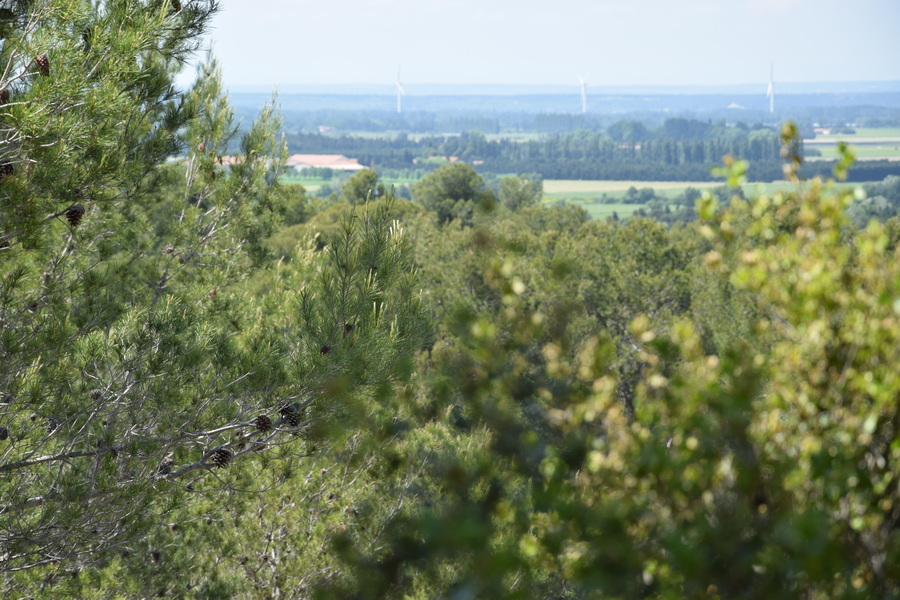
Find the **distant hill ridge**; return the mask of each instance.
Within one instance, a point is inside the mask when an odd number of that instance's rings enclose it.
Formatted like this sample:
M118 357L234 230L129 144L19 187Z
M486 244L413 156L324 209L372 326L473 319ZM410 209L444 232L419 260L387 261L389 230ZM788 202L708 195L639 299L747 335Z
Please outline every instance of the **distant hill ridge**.
M749 112L759 113L755 120L769 114L769 103L764 86L750 92L696 93L604 93L599 90L589 90L587 94L588 115L627 113L704 113L726 111L728 115ZM546 113L581 114L580 91L573 88L566 93L498 94L419 94L411 90L403 99L403 115L430 113L462 113L482 115L493 113L520 113L541 114ZM795 118L790 112L799 109L830 109L850 107L867 107L887 111L892 118L900 108L900 90L890 92L820 92L792 93L777 91L775 102L775 119ZM284 112L335 111L374 111L396 115L396 97L387 94L315 93L294 93L281 91L278 96L278 102ZM240 109L257 110L271 99L271 92L244 92L230 91L229 98L231 104Z
M571 85L481 84L404 83L404 92L410 96L449 95L453 96L566 95L577 94L581 90L576 79ZM638 94L671 95L765 94L769 82L761 81L757 83L718 85L635 85L611 86L600 83L586 85L589 95L633 95ZM396 90L395 84L370 84L301 84L229 85L228 89L233 94L261 93L270 94L275 87L283 94L395 96ZM900 93L900 80L890 81L813 82L775 82L776 94L867 93Z

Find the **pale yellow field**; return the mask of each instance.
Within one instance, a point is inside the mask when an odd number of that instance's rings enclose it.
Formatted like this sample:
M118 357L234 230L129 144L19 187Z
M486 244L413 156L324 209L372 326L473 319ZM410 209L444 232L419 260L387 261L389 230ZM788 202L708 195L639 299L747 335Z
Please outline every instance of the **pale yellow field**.
M657 190L683 189L689 187L700 189L721 186L722 181L712 182L657 181L610 181L588 180L544 180L543 185L544 194L591 193L608 193L623 192L634 186L636 189L649 188Z

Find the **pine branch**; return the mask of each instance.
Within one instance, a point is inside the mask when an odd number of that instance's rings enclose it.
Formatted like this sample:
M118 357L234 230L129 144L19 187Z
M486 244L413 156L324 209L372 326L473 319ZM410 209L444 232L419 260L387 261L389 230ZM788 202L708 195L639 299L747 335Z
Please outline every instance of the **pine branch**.
M92 450L63 452L4 464L0 464L0 472L9 472L24 469L41 464L59 461L64 461L76 458L93 457L109 453L116 454L138 449L143 446L163 444L168 448L179 443L194 440L209 439L226 432L257 427L253 422L228 425L205 431L187 433L176 436L167 436L130 440L127 444L109 445ZM251 440L253 432L233 442L229 442L207 452L201 460L183 469L172 473L189 472L198 468L208 467L214 463L204 462L216 449L221 448L237 443L267 443L272 439L272 435L262 440ZM312 403L315 398L309 397L305 401L296 404L296 411L302 411ZM271 423L277 429L288 423L289 418L285 416ZM295 396L283 399L276 404L281 405L299 398ZM235 452L235 457L246 455L249 451Z

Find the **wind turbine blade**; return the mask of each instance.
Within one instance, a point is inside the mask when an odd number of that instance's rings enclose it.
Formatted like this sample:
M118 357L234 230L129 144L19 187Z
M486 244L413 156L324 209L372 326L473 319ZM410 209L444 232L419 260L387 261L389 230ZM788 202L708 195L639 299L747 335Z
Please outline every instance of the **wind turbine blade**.
M405 95L405 91L401 83L401 68L398 63L397 77L395 82L398 95Z
M581 102L582 114L586 114L587 110L586 81L586 79L582 76L578 76L580 84L580 90Z
M405 95L405 91L401 83L401 78L400 65L398 64L397 78L395 82L396 86L396 106L398 114L402 112L402 106L401 97Z

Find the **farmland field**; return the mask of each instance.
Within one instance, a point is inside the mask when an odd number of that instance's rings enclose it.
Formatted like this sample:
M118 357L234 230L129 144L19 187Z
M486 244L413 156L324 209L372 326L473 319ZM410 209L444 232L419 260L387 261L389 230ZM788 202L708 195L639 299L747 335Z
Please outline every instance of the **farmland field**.
M686 189L691 188L702 190L722 186L723 182L646 181L616 181L594 180L545 180L543 183L544 201L564 200L580 203L595 203L599 205L601 199L605 196L607 200L623 199L628 191L632 187L638 190L645 188L652 188L656 195L674 198L682 194ZM617 211L620 217L621 212Z
M880 159L895 160L900 160L900 128L857 128L853 134L847 134L841 133L817 136L815 139L805 140L804 143L807 148L814 148L822 152L820 157L809 157L810 161L836 159L838 155L836 146L837 142L842 141L850 145L858 160L876 160Z
M670 181L603 181L581 180L545 180L543 189L545 200L550 201L563 198L587 201L598 199L604 194L611 198L622 197L631 186L637 189L650 188L658 195L663 195L672 198L681 194L690 187L701 190L722 186L725 182L692 182ZM763 194L770 194L779 189L790 189L795 185L787 181L777 181L768 183L747 183L742 186L745 195L752 196Z
M295 185L302 185L307 192L314 193L320 189L323 185L329 185L331 188L339 190L341 186L351 175L347 173L341 173L333 175L331 179L312 176L305 176L296 172L290 171L281 176L281 181L286 184ZM383 177L379 180L387 187L405 185L410 185L418 181L418 178L402 177Z
M602 220L615 215L623 219L631 216L635 211L647 208L645 205L637 204L628 204L620 203L610 204L588 203L573 203L578 205L585 209L592 219L597 220Z
M311 177L300 175L294 171L290 171L280 176L280 180L282 183L294 185L301 185L308 191L313 192L319 189L322 185L331 183L331 180L324 179L320 177Z
M615 215L623 219L632 215L636 210L649 208L645 204L621 202L628 190L633 187L637 189L652 188L657 197L673 200L689 188L701 190L722 186L724 182L643 181L568 180L543 180L543 201L545 205L563 202L574 204L583 207L593 219L604 219ZM321 186L328 185L334 190L338 191L346 177L335 177L331 180L291 173L285 176L284 183L303 185L308 192L315 193ZM749 197L764 195L771 195L778 190L789 190L798 185L785 181L778 181L769 183L748 183L743 185L744 194ZM387 186L411 185L416 182L416 178L386 177L381 180ZM837 185L854 187L861 184L839 184Z
M900 137L900 128L892 127L884 128L854 128L855 134L844 134L822 135L817 136L816 140L837 140L841 139L850 142L854 138L869 138Z
M853 143L851 139L846 139L858 160L868 160L884 159L893 160L900 160L900 138L896 141L888 143L880 143L876 144L870 143L861 144ZM821 157L811 157L807 160L824 160L838 158L838 153L837 148L833 146L820 147Z
M799 188L803 188L806 184L802 183L798 184L785 181L778 181L767 183L747 183L742 186L745 197L752 198L764 195L770 196L775 192L779 190L786 191L795 190ZM851 183L839 182L832 184L841 189L855 189L862 186L864 183L855 182Z
M669 199L673 199L689 187L701 190L723 185L723 182L663 182L544 180L544 204L566 202L580 206L586 210L593 219L604 219L615 214L621 218L630 217L636 210L649 208L646 204L624 203L615 200L624 197L628 188L653 188L657 196L664 196ZM795 184L784 180L766 183L748 183L741 186L746 197L770 196L778 190L788 191L805 184ZM861 184L837 183L839 187L855 188ZM604 194L606 198L604 202L599 201Z
M639 181L608 181L586 180L544 180L543 185L544 195L557 195L588 194L599 195L605 193L611 195L617 192L625 192L632 187L639 189L649 187L658 192L663 191L669 192L675 190L679 193L690 186L699 189L719 186L722 182L705 182L657 181L653 182Z

